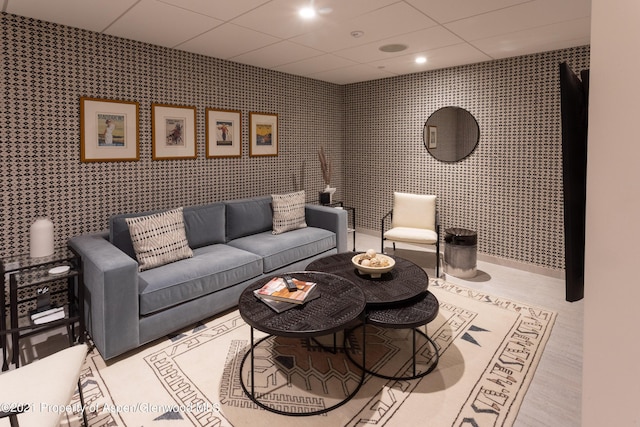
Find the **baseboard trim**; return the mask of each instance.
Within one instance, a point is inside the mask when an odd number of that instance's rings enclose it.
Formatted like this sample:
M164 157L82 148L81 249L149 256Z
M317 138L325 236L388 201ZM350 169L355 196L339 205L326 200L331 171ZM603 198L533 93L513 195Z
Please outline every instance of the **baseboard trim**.
M505 258L504 258L479 252L477 256L478 261L486 262L523 271L542 275L553 278L565 280L565 269L556 269ZM356 232L380 238L380 232L376 230L365 229L361 228L356 228ZM420 247L423 250L433 250L432 248Z

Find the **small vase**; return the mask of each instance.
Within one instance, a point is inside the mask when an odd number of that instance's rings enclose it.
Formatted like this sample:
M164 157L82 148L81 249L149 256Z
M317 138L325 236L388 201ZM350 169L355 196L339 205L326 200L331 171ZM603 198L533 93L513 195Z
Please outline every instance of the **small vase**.
M53 223L47 218L39 218L30 226L30 256L33 258L38 258L52 255L54 252L54 230Z

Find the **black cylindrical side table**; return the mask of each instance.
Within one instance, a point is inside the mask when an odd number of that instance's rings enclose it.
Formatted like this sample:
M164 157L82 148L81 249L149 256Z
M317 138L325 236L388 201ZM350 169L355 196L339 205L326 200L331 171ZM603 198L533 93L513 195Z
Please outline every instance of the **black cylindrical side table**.
M444 270L446 274L461 278L473 278L476 274L477 252L477 232L472 230L461 228L450 228L445 230L445 241Z

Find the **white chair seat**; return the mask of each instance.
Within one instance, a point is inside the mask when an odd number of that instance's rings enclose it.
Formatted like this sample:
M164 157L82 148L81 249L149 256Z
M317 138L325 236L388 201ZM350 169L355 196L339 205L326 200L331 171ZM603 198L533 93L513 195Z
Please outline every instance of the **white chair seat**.
M5 372L0 375L0 403L21 405L29 404L30 408L27 412L17 415L19 427L37 427L58 426L62 415L59 410L62 406L69 404L78 384L78 380L83 363L87 354L87 346L83 344L67 348L49 356L13 370ZM0 426L9 426L9 419L5 418L0 421Z
M385 251L384 245L385 239L393 242L394 251L396 242L424 245L436 245L436 263L435 267L436 277L439 277L439 222L437 210L436 195L414 194L410 193L394 192L392 210L382 217L381 226L381 253ZM391 221L389 230L385 231L387 227L384 221Z
M385 232L384 235L385 240L418 244L427 244L432 245L437 242L438 236L436 232L432 230L412 228L408 227L395 227Z

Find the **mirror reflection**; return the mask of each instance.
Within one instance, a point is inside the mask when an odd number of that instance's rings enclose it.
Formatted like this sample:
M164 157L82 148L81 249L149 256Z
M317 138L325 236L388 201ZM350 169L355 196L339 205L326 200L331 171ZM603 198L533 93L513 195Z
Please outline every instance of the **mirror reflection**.
M447 106L439 109L432 113L425 124L423 132L423 138L424 144L429 153L435 158L441 161L448 162L455 162L463 159L473 152L479 140L479 127L477 122L473 115L463 108L451 106Z

